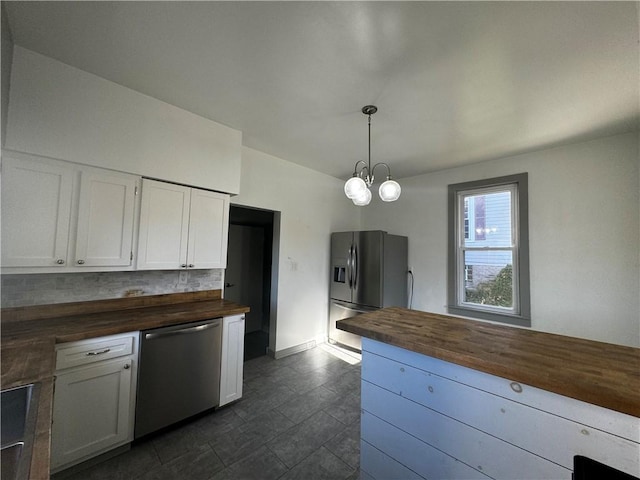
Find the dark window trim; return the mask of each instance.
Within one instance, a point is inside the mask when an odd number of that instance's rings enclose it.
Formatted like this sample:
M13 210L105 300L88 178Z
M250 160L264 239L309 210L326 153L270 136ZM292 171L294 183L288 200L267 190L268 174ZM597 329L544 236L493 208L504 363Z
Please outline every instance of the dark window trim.
M452 314L512 324L522 326L531 326L529 251L528 192L528 173L523 173L512 175L449 185L448 190L448 276L447 280L448 294L448 312ZM519 232L518 264L519 300L520 311L517 315L494 312L458 305L457 296L458 287L456 266L457 248L456 230L458 221L457 216L457 192L481 188L500 186L509 184L517 184L518 194L517 209Z

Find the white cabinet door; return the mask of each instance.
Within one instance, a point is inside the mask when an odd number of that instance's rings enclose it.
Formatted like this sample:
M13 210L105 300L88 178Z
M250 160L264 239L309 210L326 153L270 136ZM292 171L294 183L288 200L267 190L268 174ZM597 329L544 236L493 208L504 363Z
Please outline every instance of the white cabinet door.
M3 155L2 176L2 267L11 269L11 273L47 273L60 271L103 270L131 270L134 224L137 205L135 193L140 177L14 152L4 151Z
M82 169L81 178L75 260L75 266L130 266L132 262L132 248L135 201L135 191L139 177L94 169Z
M52 446L51 464L52 470L75 463L126 443L132 440L131 396L133 361L130 357L102 362L56 374L52 431Z
M186 268L190 197L190 188L172 184L143 179L142 184L142 200L140 218L137 269L173 269Z
M137 269L200 269L225 268L226 262L228 229L229 195L151 180L142 179L142 197L137 262Z
M244 348L245 315L240 315L228 316L223 318L221 370L220 383L220 407L230 402L242 398L243 374Z
M67 263L70 223L75 171L63 162L32 160L21 156L11 157L4 154L2 161L2 266L7 267L64 267Z
M189 268L225 268L227 258L229 195L192 188L191 193L188 250L187 264Z

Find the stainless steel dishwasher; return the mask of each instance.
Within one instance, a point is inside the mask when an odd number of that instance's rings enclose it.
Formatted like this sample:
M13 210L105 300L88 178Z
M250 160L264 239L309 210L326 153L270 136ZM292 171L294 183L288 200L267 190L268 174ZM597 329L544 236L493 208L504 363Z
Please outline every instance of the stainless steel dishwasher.
M222 318L190 323L142 331L141 340L134 437L138 438L218 405L219 394L222 328Z

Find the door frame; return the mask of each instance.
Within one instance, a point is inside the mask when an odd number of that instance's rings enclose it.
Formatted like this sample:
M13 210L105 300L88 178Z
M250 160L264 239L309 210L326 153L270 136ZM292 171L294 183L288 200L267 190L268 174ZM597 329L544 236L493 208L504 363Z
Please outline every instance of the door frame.
M264 298L267 294L263 293L263 304L268 310L268 328L269 338L267 354L274 357L275 353L277 326L277 302L279 273L278 269L279 261L281 212L238 204L230 203L229 224L248 226L261 226L265 228L265 246L268 246L267 240L272 244L269 252L265 249L265 268L270 270L268 290L268 298ZM267 265L268 258L266 253L270 253L271 263ZM225 282L223 277L223 288Z

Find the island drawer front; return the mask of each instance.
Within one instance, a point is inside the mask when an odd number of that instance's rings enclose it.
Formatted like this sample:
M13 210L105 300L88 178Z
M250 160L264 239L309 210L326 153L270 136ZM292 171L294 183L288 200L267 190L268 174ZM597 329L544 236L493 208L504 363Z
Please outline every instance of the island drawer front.
M611 434L505 398L399 362L367 352L367 361L363 362L362 375L364 379L440 413L526 450L572 470L574 455L583 455L637 476L640 467L638 463L639 444ZM524 391L529 387L518 384L513 388ZM554 432L545 436L544 432ZM502 380L508 385L509 380Z
M450 456L444 455L437 449L417 438L375 416L365 411L362 415L361 422L361 427L363 442L381 452L386 452L388 461L398 462L408 468L413 472L419 472L427 479L476 479L481 480L491 478L483 473L457 460ZM407 478L405 477L392 477L379 475L377 469L371 468L373 477L388 478Z
M56 346L56 371L93 363L133 354L135 347L137 332L117 335L109 336L60 344Z
M449 456L474 468L492 478L508 480L526 478L540 480L544 479L555 480L571 478L571 470L558 465L500 439L487 434L454 419L445 416L403 397L363 380L362 387L362 408L365 416L369 413L440 451L442 457ZM363 440L371 442L367 435L367 431L363 431Z

